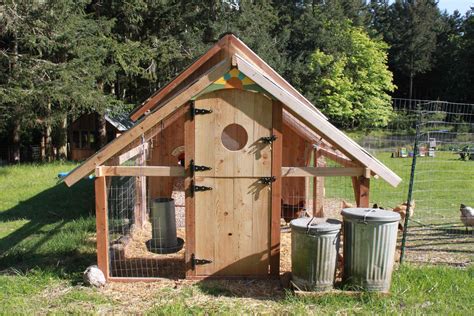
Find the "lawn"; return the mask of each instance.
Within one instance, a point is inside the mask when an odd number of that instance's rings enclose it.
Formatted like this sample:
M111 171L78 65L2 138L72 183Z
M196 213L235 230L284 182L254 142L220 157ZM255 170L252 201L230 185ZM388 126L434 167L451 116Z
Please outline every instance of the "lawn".
M283 290L274 282L253 281L239 282L233 281L190 283L186 281L169 281L158 283L110 284L102 289L92 289L81 286L81 274L85 267L95 261L95 231L93 185L91 180L83 180L71 188L57 182L57 172L70 170L76 165L71 163L56 163L52 164L0 167L0 314L25 313L120 313L197 314L220 313L226 314L247 313L289 313L293 314L322 313L332 314L361 313L413 313L466 314L474 309L472 297L474 290L474 269L472 265L461 268L438 266L406 265L394 272L392 294L383 297L373 294L365 294L355 297L336 295L313 298L301 298ZM381 157L396 170L403 170L410 164L408 159L393 159ZM373 196L383 198L383 183L374 185ZM397 189L393 195L403 195L403 189Z

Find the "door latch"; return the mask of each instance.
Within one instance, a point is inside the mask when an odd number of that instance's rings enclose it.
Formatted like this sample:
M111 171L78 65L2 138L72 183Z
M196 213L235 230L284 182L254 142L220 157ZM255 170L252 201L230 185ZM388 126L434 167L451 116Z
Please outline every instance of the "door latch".
M277 140L277 136L273 135L266 137L262 137L261 136L260 141L267 144L271 144L275 141Z
M212 261L207 259L197 259L195 256L195 254L192 254L191 257L191 265L193 270L195 269L196 265L203 265L212 263Z
M274 176L270 176L272 177L263 177L259 179L259 182L262 184L268 185L276 181L276 177Z

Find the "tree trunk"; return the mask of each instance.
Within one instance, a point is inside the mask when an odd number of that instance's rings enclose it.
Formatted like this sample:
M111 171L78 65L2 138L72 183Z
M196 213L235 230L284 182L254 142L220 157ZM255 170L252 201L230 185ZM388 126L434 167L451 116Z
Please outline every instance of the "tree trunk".
M104 115L99 114L98 119L98 133L99 131L98 140L98 144L99 148L100 148L104 147L107 143L106 125L106 121Z
M67 159L67 117L66 113L61 121L59 128L58 139L58 141L57 158L63 160Z
M21 162L20 161L20 122L18 118L16 118L13 120L12 141L13 147L12 158L12 162L16 164Z
M409 99L412 99L413 85L413 76L414 78L413 72L410 72L410 76L409 91Z
M45 157L45 161L49 162L53 160L54 157L52 139L52 128L51 123L49 120L49 118L51 114L51 104L52 103L48 102L48 118L45 119L45 124L44 135Z
M12 143L13 147L12 158L11 158L13 163L20 163L20 137L21 123L20 119L21 107L17 102L13 107L13 117L12 126L13 124L12 133ZM17 73L16 69L18 61L18 46L17 33L15 28L12 33L12 49L13 57L10 62L10 72L15 81L17 78Z

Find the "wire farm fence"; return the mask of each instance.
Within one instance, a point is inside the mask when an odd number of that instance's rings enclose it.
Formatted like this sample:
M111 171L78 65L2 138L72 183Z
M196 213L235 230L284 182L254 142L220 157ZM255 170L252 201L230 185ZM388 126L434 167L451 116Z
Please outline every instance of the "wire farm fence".
M444 263L456 265L469 264L474 256L474 226L474 209L468 209L474 206L474 104L465 104L437 101L394 99L394 119L385 131L372 131L358 138L359 143L402 177L404 181L395 190L378 181L372 181L371 201L389 209L407 201L410 179L410 171L415 152L414 143L418 140L417 158L414 172L412 198L414 206L407 232L405 260L413 262ZM468 206L461 213L462 205Z

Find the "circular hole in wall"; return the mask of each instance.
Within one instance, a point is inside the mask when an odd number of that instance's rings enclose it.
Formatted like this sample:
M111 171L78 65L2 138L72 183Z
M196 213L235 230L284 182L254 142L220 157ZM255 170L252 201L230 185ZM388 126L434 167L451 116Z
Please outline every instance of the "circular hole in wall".
M222 143L225 148L231 151L236 151L240 150L246 146L248 139L248 135L245 129L241 125L233 123L224 128L222 133L221 138Z

